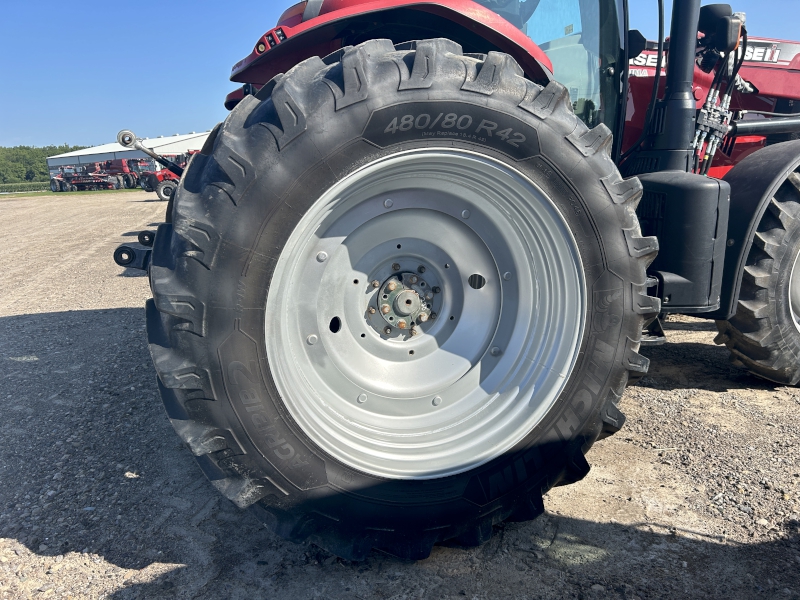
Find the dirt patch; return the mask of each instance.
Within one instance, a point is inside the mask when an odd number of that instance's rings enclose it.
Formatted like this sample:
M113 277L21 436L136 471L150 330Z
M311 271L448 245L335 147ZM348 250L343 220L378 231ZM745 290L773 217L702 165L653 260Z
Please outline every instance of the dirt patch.
M162 408L146 346L143 305L150 292L145 278L116 267L111 258L115 246L163 219L164 205L152 194L136 193L6 199L0 207L0 283L0 399L4 414L0 424L0 592L2 598L478 598L794 598L800 591L800 467L798 463L800 392L754 379L728 365L727 350L713 345L714 325L685 317L666 324L671 344L643 351L654 362L649 375L627 391L622 404L629 421L618 435L597 444L588 456L593 469L582 483L553 490L545 499L547 514L534 522L501 526L488 544L476 549L437 547L429 559L409 564L375 552L363 563L347 563L313 546L299 546L280 540L215 492L172 430Z

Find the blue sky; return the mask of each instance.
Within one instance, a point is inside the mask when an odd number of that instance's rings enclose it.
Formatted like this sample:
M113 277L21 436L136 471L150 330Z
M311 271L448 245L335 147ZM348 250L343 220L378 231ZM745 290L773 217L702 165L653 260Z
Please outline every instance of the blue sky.
M150 137L210 129L227 114L222 104L226 94L237 86L228 80L231 66L250 52L257 38L274 25L279 15L293 0L239 0L234 3L205 0L158 2L117 2L86 0L77 3L49 0L2 0L0 30L0 146L61 144L92 145L113 141L118 130L129 127L139 135ZM800 21L796 0L741 0L733 3L734 9L747 12L750 34L788 39L800 39ZM653 39L657 33L656 0L631 0L631 25Z

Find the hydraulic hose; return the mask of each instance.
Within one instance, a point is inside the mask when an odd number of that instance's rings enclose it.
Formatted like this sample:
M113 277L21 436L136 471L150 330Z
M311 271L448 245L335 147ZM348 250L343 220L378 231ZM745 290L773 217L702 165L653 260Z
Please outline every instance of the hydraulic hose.
M643 130L637 142L622 155L619 162L620 165L632 154L638 149L645 140L650 130L655 109L658 97L664 53L665 29L665 12L663 0L658 0L659 10L659 22L658 53L656 69L650 103L647 111Z

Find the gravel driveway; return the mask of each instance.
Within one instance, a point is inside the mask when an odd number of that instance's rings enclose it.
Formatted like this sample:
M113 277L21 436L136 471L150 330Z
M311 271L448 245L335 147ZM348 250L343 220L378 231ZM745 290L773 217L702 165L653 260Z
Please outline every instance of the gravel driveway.
M143 192L0 199L0 404L0 598L208 598L333 599L480 598L794 598L800 596L800 450L800 391L756 380L729 366L725 349L713 345L714 325L687 317L667 323L670 345L644 350L653 362L649 375L627 391L622 406L629 419L621 433L597 444L588 457L593 469L584 482L552 491L545 499L547 514L532 523L506 524L481 548L437 547L429 559L411 564L374 552L364 563L348 563L317 548L286 543L267 532L253 516L234 507L208 483L164 416L146 346L143 305L150 292L145 278L114 266L111 256L116 245L162 219L165 205Z

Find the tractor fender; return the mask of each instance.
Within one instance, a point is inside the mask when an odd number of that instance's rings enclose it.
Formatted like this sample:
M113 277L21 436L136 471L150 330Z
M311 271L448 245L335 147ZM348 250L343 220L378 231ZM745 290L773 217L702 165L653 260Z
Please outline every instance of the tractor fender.
M734 316L741 288L745 263L751 248L757 228L766 210L771 199L790 174L800 167L800 139L769 146L748 156L735 166L723 179L731 185L730 216L727 237L727 241L720 310L701 316L720 320L727 320Z
M387 26L391 26L393 31L401 31L405 25L411 30L420 23L434 22L438 36L449 38L465 46L465 52L478 52L498 51L511 55L520 65L528 78L542 85L547 85L553 78L553 66L544 52L523 32L498 14L470 0L327 0L322 3L314 3L314 8L321 8L317 16L301 22L296 16L285 20L259 38L252 52L232 68L231 81L261 86L280 73L284 73L305 59L315 56L326 56L349 44L347 36L358 30L358 43L373 37L387 37ZM244 90L238 89L227 96L225 106L230 110L245 96ZM398 39L394 42L403 42L407 39Z

